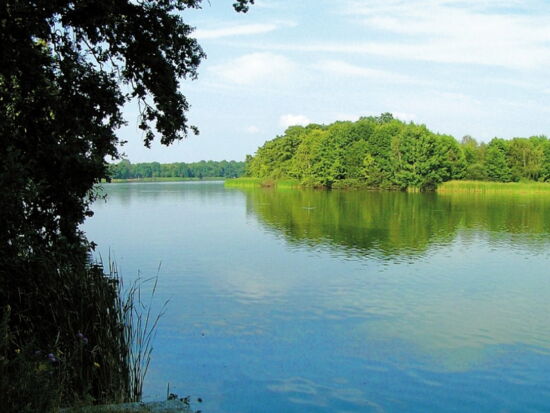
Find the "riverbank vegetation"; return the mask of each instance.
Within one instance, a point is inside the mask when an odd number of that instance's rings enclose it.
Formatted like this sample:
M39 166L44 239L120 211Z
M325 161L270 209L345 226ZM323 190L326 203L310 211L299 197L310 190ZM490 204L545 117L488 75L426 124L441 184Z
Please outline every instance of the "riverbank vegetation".
M517 182L500 182L478 181L464 180L462 181L450 181L440 184L437 189L437 193L454 193L458 192L473 193L503 193L526 194L543 194L550 195L550 184L543 182L531 182L527 181Z
M225 181L225 187L241 187L239 188L247 187L249 188L254 187L262 187L267 188L272 187L276 187L280 189L287 188L300 187L301 185L300 181L291 179L283 180L264 179L251 177L243 177L235 179L230 179Z
M194 181L222 181L226 179L225 177L215 177L193 178L169 177L152 177L148 178L140 178L118 179L111 179L107 182L107 179L103 179L102 183L120 183L143 182L174 182L189 181L193 182Z
M140 400L145 375L150 361L151 343L160 314L152 316L150 304L142 301L142 282L138 280L124 290L115 266L111 262L106 275L102 265L85 263L66 257L60 266L57 256L51 259L41 257L32 262L29 268L19 268L19 277L13 280L14 289L4 292L3 298L11 304L4 309L0 323L0 392L3 396L2 407L9 412L43 412L56 411L61 406L75 406ZM46 282L38 286L34 279L38 275ZM23 294L16 298L11 294Z
M126 124L122 108L131 101L138 104L138 122L146 148L156 139L164 146L183 139L191 133L198 134L198 128L188 123L189 102L181 92L180 79L196 79L198 66L205 55L182 16L184 10L201 7L201 0L141 2L128 1L96 2L7 0L0 3L2 56L0 68L0 185L0 294L0 404L3 412L49 412L61 406L84 403L103 403L134 400L141 396L141 379L148 352L136 354L134 344L148 343L150 335L143 336L140 321L126 318L134 312L133 304L122 299L119 281L90 259L95 244L87 239L80 226L92 214L91 205L97 198L97 184L111 175L106 159L120 159L121 140L116 130ZM234 0L233 8L245 13L253 0Z
M162 164L158 162L142 163L137 163L133 164L127 160L123 160L117 163L110 164L108 172L111 180L134 180L153 179L157 180L163 179L174 178L171 180L178 180L183 178L192 179L215 178L236 178L242 176L245 170L245 163L234 161L204 161L189 163L174 163Z
M311 124L305 127L295 126L288 128L283 135L267 142L257 150L256 155L247 157L246 175L265 182L292 179L299 181L304 187L347 188L367 188L405 190L434 190L440 183L452 180L476 180L502 182L516 182L523 180L545 182L550 181L550 141L544 136L506 140L495 138L488 143L478 143L474 138L466 136L459 142L452 136L433 132L423 125L403 122L386 113L376 117L364 117L355 122L338 122L328 125Z

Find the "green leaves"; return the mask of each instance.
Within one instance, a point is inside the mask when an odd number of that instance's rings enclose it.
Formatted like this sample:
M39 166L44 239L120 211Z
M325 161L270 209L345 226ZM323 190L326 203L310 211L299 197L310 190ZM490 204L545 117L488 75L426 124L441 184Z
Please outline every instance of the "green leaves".
M249 11L249 6L254 4L254 0L237 0L233 5L233 6L237 12L241 12L245 13Z
M254 177L278 179L292 177L308 183L328 187L341 180L358 179L363 182L363 186L380 188L430 190L445 181L460 179L487 179L504 182L522 179L550 181L550 142L546 137L516 138L509 141L494 138L489 145L479 144L469 136L463 137L461 145L450 135L435 134L422 125L402 122L393 118L391 114L386 113L376 117L362 117L356 122L336 122L328 126L310 125L306 127L290 127L284 135L265 143L249 161L248 173Z
M196 79L198 66L205 55L193 34L194 28L182 21L182 10L200 7L200 0L6 0L0 3L0 140L0 221L3 225L0 238L0 302L13 304L14 312L28 318L20 324L59 326L65 314L53 324L44 323L53 298L58 298L58 292L43 289L52 285L58 275L63 274L64 279L87 269L88 254L92 246L78 227L91 212L89 207L96 195L93 186L109 175L107 159L119 157L119 138L115 132L125 124L121 108L130 100L137 100L140 109L139 120L145 146L149 146L157 137L165 146L199 130L189 123L186 114L190 106L180 89L181 79ZM39 339L52 346L58 333L55 328L41 330ZM254 0L237 0L234 5L237 11L246 12ZM46 272L40 264L45 262L52 263ZM94 395L99 401L104 395L98 390ZM37 304L35 295L44 299Z
M268 142L260 148L250 163L253 167L248 170L254 176L262 178L284 178L289 176L330 187L333 183L346 179L362 179L364 186L401 189L412 187L420 189L433 188L440 182L460 176L464 169L464 157L458 144L452 137L434 134L424 126L404 123L394 119L391 114L383 114L379 117L365 117L356 122L337 122L328 126L313 128L309 127L301 128L300 140L296 141L296 127L287 129L285 135ZM285 165L290 161L291 167L288 173ZM290 145L292 151L284 150Z

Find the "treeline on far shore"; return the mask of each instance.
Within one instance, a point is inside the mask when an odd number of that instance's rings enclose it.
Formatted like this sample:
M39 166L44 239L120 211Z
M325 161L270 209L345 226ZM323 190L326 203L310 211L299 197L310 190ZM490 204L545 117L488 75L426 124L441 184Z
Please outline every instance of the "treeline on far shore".
M158 162L142 163L137 163L133 164L127 160L123 160L109 166L110 179L124 179L172 178L194 178L198 179L215 177L230 178L234 178L242 176L245 170L245 163L236 161L202 161L190 163L179 162L162 164Z
M269 179L277 181L296 180L301 186L324 187L345 187L348 183L365 187L389 189L415 189L424 190L435 189L440 183L452 180L468 180L506 182L529 181L550 182L550 140L544 136L520 137L507 140L495 138L488 143L480 143L468 135L458 141L452 136L432 132L426 126L403 122L386 113L379 116L362 117L356 122L338 122L328 125L311 124L305 127L293 126L287 129L283 135L267 142L259 148L254 156L247 156L246 176L264 180Z

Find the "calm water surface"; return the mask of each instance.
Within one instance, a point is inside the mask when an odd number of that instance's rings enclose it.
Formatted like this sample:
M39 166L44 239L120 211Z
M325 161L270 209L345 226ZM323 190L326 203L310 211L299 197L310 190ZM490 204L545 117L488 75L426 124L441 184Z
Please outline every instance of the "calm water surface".
M251 190L224 189L223 183L147 183L105 185L108 201L95 203L95 215L83 226L90 239L98 243L100 254L114 256L125 279L155 275L161 262L157 303L171 299L160 326L145 390L147 399L163 399L168 381L172 392L205 400L193 406L206 412L550 412L550 197L411 194L400 193Z

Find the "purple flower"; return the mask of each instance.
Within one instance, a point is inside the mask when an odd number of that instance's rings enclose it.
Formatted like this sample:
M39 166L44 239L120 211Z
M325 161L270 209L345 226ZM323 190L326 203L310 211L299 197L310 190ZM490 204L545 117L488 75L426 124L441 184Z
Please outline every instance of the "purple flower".
M83 334L80 332L76 334L77 338L79 338L81 340L84 345L88 344L88 338Z
M49 353L47 356L48 359L53 363L57 362L58 360L54 355L53 353Z

